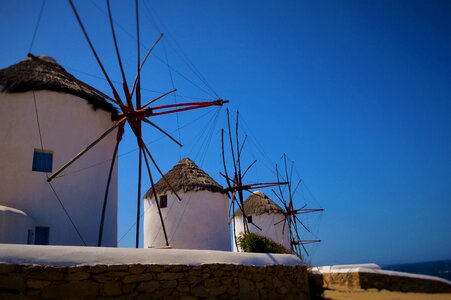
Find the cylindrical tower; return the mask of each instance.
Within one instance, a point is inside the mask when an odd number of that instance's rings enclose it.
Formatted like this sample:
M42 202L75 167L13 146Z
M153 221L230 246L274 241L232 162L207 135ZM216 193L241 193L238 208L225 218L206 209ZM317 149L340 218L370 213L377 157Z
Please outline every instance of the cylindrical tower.
M47 181L48 175L57 170L107 130L114 125L113 117L116 113L115 108L65 70L50 57L29 55L27 59L0 71L0 162L0 205L21 210L35 222L33 243L59 245L84 245L77 229L87 245L96 246L105 190L110 164L104 162L112 157L117 137L113 132L52 181L50 185ZM113 172L106 212L103 241L103 246L117 246L117 166Z
M155 184L155 188L166 228L169 243L172 248L185 249L202 249L230 251L230 231L228 223L228 205L227 196L223 188L189 158L183 158L164 176L180 197L180 202L165 181L161 179ZM150 188L144 198L144 247L162 247L166 245L158 210L152 188Z
M268 238L290 250L289 230L286 225L284 228L284 217L282 208L275 203L262 192L260 191L255 191L244 201L244 210L247 220L249 231ZM235 229L234 230L235 234L232 234L233 242L233 251L237 252L238 250L235 243L235 235L238 236L244 232L243 214L240 208L238 209L233 216Z

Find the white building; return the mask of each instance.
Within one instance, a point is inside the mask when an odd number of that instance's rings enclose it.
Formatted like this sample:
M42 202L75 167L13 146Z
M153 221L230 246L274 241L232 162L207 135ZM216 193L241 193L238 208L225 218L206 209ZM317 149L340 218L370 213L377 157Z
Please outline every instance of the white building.
M165 176L180 198L180 202L162 178L155 184L155 188L166 228L170 247L181 249L202 249L230 251L230 227L228 223L228 203L227 196L222 187L188 158L184 158L175 165ZM144 247L162 247L166 245L158 210L152 188L145 194L144 205Z
M287 250L291 249L289 237L289 231L287 227L283 228L284 224L284 217L282 208L275 203L262 192L260 191L255 191L245 200L243 209L247 219L249 231L265 237L269 238L275 242L284 246ZM244 231L243 214L240 208L235 213L233 217L235 229L235 235L233 234L233 251L237 252L238 250L235 243L235 236L240 236Z
M114 125L115 108L68 73L51 58L43 56L37 57L30 55L27 59L0 71L0 206L0 243L28 243L62 245L97 245L98 233L105 190L110 164L104 161L111 159L116 141L116 135L114 131L76 162L51 182L54 192L46 177L57 170L108 129ZM104 230L102 246L117 246L117 163L111 180Z

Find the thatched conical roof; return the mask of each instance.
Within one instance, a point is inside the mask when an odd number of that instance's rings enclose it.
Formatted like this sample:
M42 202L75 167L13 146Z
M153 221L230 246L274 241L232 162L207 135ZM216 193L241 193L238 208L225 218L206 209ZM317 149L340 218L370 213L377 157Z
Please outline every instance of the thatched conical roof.
M255 191L245 200L244 205L244 211L247 216L256 215L254 216L265 214L263 213L272 214L278 214L283 212L282 208L265 195L262 191ZM242 216L242 212L240 208L235 212L234 216Z
M17 93L26 92L34 90L46 90L71 94L84 99L91 104L95 110L100 109L110 112L113 116L117 114L117 110L102 97L90 89L79 84L77 79L73 75L69 73L52 58L47 56L35 56L29 53L27 58L16 64L0 70L0 82L1 92L12 93Z
M176 192L183 191L183 192L194 191L200 191L205 190L213 192L225 193L224 188L214 180L205 172L201 169L189 158L182 158L165 176ZM155 187L157 194L162 194L171 190L164 179L162 177L155 185ZM149 199L153 198L153 192L151 187L145 195L145 198Z

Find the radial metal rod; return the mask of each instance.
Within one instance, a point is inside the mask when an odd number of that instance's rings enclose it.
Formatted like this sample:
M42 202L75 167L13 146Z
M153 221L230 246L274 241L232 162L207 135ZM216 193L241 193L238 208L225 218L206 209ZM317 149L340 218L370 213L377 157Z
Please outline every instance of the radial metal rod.
M110 166L108 178L105 192L101 216L101 220L99 229L99 233L97 246L100 247L102 242L104 221L108 197L110 184L115 163L120 140L117 140L113 154L112 161L111 165Z
M160 127L154 123L147 119L143 119L143 121L149 124L164 134L168 137L178 145L181 147L183 147L183 145L179 142L167 132Z
M63 166L56 172L50 176L48 177L47 181L49 182L51 181L62 172L87 152L102 140L116 128L123 122L127 119L125 117L120 120L113 126L102 134L101 136L79 153L67 163Z
M156 101L178 90L176 89L174 89L161 95L153 99L141 107L144 108L145 108Z
M153 44L149 49L146 54L138 69L139 73L140 72L144 65L147 59L154 48L158 43L163 36L163 33L160 33L160 34L156 40ZM134 81L131 92L131 96L133 96L137 84L138 78L138 74L137 74Z

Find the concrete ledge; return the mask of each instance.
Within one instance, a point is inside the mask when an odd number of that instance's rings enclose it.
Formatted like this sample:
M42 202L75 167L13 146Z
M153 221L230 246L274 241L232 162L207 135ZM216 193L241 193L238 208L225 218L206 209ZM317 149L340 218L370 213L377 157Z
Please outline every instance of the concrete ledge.
M234 264L248 266L263 266L276 265L295 266L304 264L299 258L293 255L281 254L245 253L237 253L222 251L196 250L162 249L107 248L103 247L54 246L24 245L0 244L0 263L6 264L29 265L62 266L92 265L141 264L150 265L154 264L163 265L189 265L193 266L207 264Z
M321 277L325 288L354 290L363 289L373 289L408 292L429 293L451 293L451 282L439 277L424 275L399 272L384 270L374 264L369 264L365 265L330 266L324 267L312 268L317 275L314 277Z

